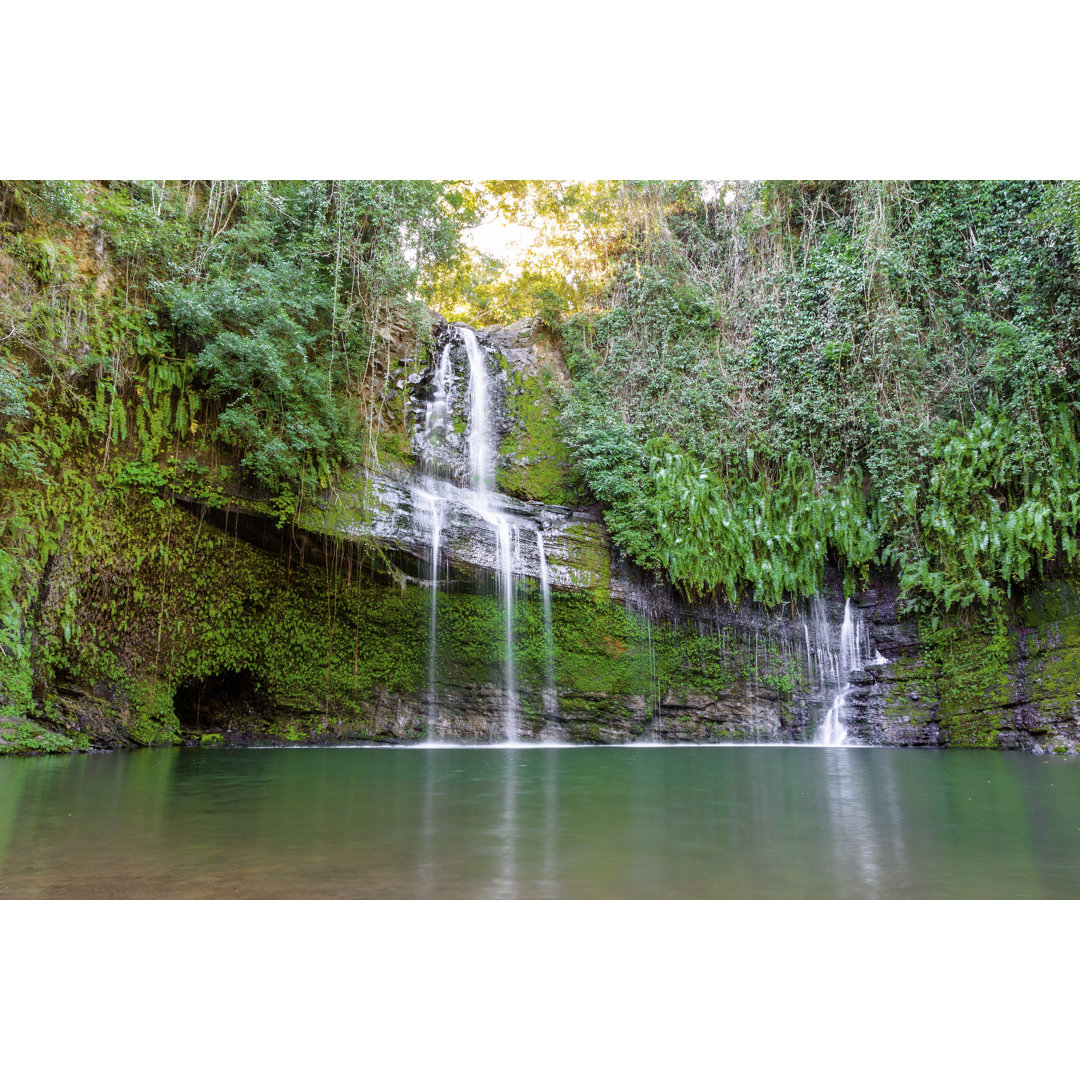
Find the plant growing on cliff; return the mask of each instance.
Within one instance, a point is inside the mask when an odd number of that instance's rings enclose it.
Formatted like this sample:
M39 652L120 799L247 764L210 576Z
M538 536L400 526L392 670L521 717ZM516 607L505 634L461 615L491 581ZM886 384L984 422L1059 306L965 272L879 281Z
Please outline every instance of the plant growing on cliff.
M371 399L370 384L379 345L378 330L397 308L410 310L422 343L424 314L411 297L425 271L454 253L460 227L443 185L430 182L307 182L290 185L238 185L228 214L233 219L202 252L190 282L160 282L157 288L178 328L195 343L194 368L209 394L224 404L217 423L224 438L244 447L243 464L269 489L325 486L334 470L355 463L374 442L371 431L381 403Z
M605 508L617 544L643 565L661 565L687 592L749 593L768 603L818 590L827 553L850 573L872 564L897 566L910 599L922 606L964 606L1001 596L1010 582L1072 558L1078 532L1073 512L1075 415L1080 374L1080 296L1075 271L1079 249L1071 186L1039 183L856 183L818 181L730 185L637 185L622 223L622 262L598 305L568 321L563 335L575 386L563 422L582 474Z

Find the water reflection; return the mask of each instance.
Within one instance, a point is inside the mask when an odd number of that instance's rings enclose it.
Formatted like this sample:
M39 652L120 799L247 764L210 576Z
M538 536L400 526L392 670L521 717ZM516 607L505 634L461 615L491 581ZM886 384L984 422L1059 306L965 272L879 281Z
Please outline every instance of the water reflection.
M1007 754L799 747L559 748L539 747L236 751L167 751L64 759L0 760L0 896L15 897L765 897L1080 897L1080 763Z
M557 873L558 833L559 829L558 812L558 751L546 751L543 756L544 781L543 792L543 823L542 830L544 853L539 884L539 895L544 898L553 898L558 896Z
M876 808L874 803L868 800L863 771L857 758L859 752L833 747L823 753L826 777L824 787L827 798L835 882L854 885L860 894L871 897L879 896L882 878L879 853L882 829L880 820L876 822L870 817Z
M423 752L425 760L424 785L420 834L422 839L419 852L416 894L418 898L426 898L436 895L436 879L437 875L436 846L435 786L439 770L436 758L437 752L428 750Z
M526 751L516 748L507 748L501 753L503 800L502 810L497 829L497 867L492 892L495 898L512 898L516 896L515 862L517 853L517 837L518 823L516 819L519 781L518 770L525 764L520 759Z

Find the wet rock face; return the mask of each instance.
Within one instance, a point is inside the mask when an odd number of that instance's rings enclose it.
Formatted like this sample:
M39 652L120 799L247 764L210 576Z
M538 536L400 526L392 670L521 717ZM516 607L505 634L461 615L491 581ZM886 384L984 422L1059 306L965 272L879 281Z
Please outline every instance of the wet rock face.
M51 708L40 716L64 733L82 732L89 736L95 747L105 749L124 749L138 744L124 732L132 722L134 714L130 702L113 687L86 687L69 685L58 688L50 703Z
M551 584L559 589L588 590L603 587L609 574L610 546L601 517L590 511L522 502L500 494L490 494L482 506L470 491L443 480L400 470L372 476L367 515L340 514L340 503L336 522L314 521L316 529L333 528L343 538L376 542L383 547L412 556L418 581L430 579L430 562L436 513L440 522L440 581L471 581L497 572L498 555L493 513L510 520L513 533L514 573L538 581L541 575L538 536L542 531Z
M442 322L434 325L435 361L424 371L410 376L407 390L409 397L408 411L412 427L410 444L422 471L449 480L462 487L469 487L473 482L468 441L470 360L460 324ZM499 448L513 427L513 418L507 402L512 391L510 372L535 374L539 356L532 347L536 328L530 319L507 328L493 327L474 332L483 352L487 383L490 442L494 462L498 465Z
M392 693L379 689L358 708L342 708L340 702L279 703L265 714L231 708L222 713L207 712L200 727L184 726L185 741L203 742L208 732L226 746L278 741L282 730L303 730L306 742L374 742L415 743L427 741L472 744L496 743L506 740L507 691L494 683L442 683L434 709L427 693ZM588 693L562 688L555 693L553 710L545 710L540 692L519 694L518 740L525 742L604 743L657 742L790 742L793 728L790 713L779 700L763 700L736 689L719 697L687 691L668 692L660 702L644 695Z
M1036 751L1074 752L1080 744L1080 599L1074 586L1066 582L1049 582L1031 588L1010 610L1007 628L994 639L974 629L956 636L945 645L921 640L914 620L897 617L897 587L885 583L861 597L873 642L891 662L852 675L844 721L855 740L870 744L906 746L965 746Z
M588 511L526 503L495 494L489 506L514 521L514 574L535 581L541 576L537 535L542 530L553 589L586 593L617 605L655 626L693 627L701 637L734 634L747 654L741 679L722 694L705 695L675 681L662 689L659 703L638 695L604 695L592 700L571 688L561 690L555 716L542 717L539 705L522 710L521 737L609 742L640 738L689 741L799 741L811 739L833 701L837 687L822 679L817 657L808 662L803 639L811 605L769 610L753 604L690 603L655 578L613 558L601 517ZM1080 738L1080 602L1069 608L1040 599L1009 632L1011 654L1002 667L983 669L978 638L972 639L970 669L958 673L920 638L915 620L899 615L896 585L881 581L853 598L853 608L865 630L869 655L879 653L888 661L851 672L842 721L853 743L900 746L980 746L1034 750L1077 747ZM495 531L464 490L452 484L403 472L374 477L375 513L367 519L345 513L316 525L316 531L376 541L402 563L415 585L428 584L434 505L443 513L439 581L489 587L496 570ZM447 740L493 741L506 724L503 691L498 685L449 687L439 703L439 729ZM420 739L428 707L424 701L371 702L368 738ZM820 603L827 626L837 634L845 611L842 579L830 570ZM754 675L756 654L763 670L779 656L791 679L788 691L771 700L772 688ZM522 702L539 698L540 687L522 687Z
M698 742L774 742L791 741L805 726L794 713L791 702L772 692L755 693L744 684L730 687L716 694L682 689L670 689L660 702L652 722L656 735L662 740Z

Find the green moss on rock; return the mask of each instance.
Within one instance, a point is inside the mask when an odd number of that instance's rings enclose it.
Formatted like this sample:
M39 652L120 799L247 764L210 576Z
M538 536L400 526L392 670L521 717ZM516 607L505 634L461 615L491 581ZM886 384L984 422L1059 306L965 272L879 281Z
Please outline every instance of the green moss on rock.
M0 719L0 754L69 753L89 748L89 740L85 737L72 736L52 731L34 722L26 720Z
M559 429L560 410L555 398L555 382L550 368L541 367L537 375L526 376L514 369L508 372L509 395L507 404L514 426L500 446L500 454L509 464L498 470L499 489L520 499L558 505L571 505L581 498L571 469L568 449L561 437Z

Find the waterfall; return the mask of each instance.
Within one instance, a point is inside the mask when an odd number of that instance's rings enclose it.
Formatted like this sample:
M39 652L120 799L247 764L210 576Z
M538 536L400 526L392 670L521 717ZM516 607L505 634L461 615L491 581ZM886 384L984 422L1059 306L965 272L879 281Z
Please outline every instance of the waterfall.
M424 442L429 446L445 439L447 421L449 413L448 399L452 389L453 375L450 359L451 344L447 343L443 350L432 381L433 393L425 411L424 434Z
M439 574L439 548L443 515L442 507L433 498L432 503L432 541L430 613L429 618L429 655L428 666L429 688L427 742L437 742L438 709L436 673L437 647L437 609Z
M554 650L550 583L542 530L537 530L537 538L544 625L545 651L545 672L544 713L546 718L554 715L557 708L554 665Z
M503 602L505 654L505 683L506 705L505 711L506 741L512 743L517 742L517 699L514 666L514 578L511 547L511 531L509 523L505 518L497 518L496 525L498 570L498 590Z
M852 616L851 602L849 597L845 602L844 615L840 631L837 651L827 651L827 664L822 665L819 658L819 669L824 684L826 673L831 676L835 696L815 736L815 743L827 746L844 745L847 739L847 731L842 721L846 696L850 688L850 675L852 671L863 668L865 664L862 646L863 630L861 619L857 624ZM824 605L819 605L816 612L818 624L824 621Z
M489 416L489 398L486 356L471 328L462 325L460 329L469 360L469 410L467 432L472 478L474 508L494 528L497 545L497 591L503 602L506 658L504 667L506 704L505 713L506 741L512 743L518 739L518 706L514 667L514 616L515 568L511 542L517 540L516 529L512 538L510 519L494 510L490 495L492 484L492 452Z
M467 431L472 477L471 486L476 496L476 503L481 512L490 511L488 495L491 484L489 412L488 384L485 355L472 329L460 326L469 361L469 413Z
M656 669L655 656L651 632L652 622L651 615L647 610L645 614L647 634L650 674L650 688L655 690L656 706L653 722L655 739L658 743L663 740L663 721L661 703L660 680Z

